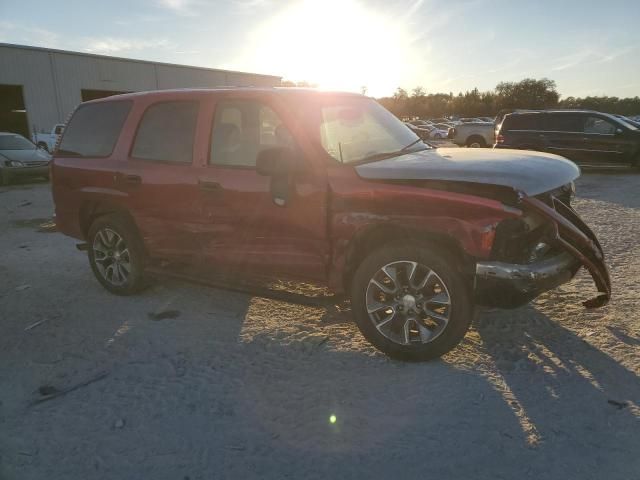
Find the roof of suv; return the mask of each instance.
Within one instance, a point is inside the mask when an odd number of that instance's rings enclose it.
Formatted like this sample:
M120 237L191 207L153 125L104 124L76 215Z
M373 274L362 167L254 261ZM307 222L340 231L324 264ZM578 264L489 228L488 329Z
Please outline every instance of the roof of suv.
M173 96L180 95L190 96L194 94L212 94L232 91L261 92L266 94L289 95L320 95L343 96L367 98L363 95L351 92L333 91L320 90L312 88L290 87L246 87L224 86L226 87L206 88L194 88L172 89L135 92L116 95L89 101L82 103L94 103L115 100L130 99L144 97L161 97L169 95Z
M603 112L593 110L579 109L555 109L553 110L527 110L515 111L510 113L506 113L503 118L503 122L507 117L513 118L514 116L525 115L548 114L565 114L569 113L578 114L590 114L603 116L612 119L618 123L626 121L620 118L615 115Z
M554 114L559 113L575 113L596 114L600 114L610 116L615 116L608 113L592 110L582 109L548 109L544 110L517 110L504 115L518 115L535 114L550 113Z

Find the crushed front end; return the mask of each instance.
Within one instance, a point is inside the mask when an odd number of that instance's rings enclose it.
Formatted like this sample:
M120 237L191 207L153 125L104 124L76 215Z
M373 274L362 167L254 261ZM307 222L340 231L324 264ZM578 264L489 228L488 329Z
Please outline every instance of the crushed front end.
M487 261L480 261L476 263L475 282L476 302L481 305L511 308L525 304L542 293L555 288L571 279L583 265L592 276L599 293L596 297L582 303L588 308L595 308L607 304L611 295L611 283L602 248L595 235L570 205L571 193L565 188L534 197L519 195L518 207L522 212L521 216L501 222L496 226L495 237L491 258Z

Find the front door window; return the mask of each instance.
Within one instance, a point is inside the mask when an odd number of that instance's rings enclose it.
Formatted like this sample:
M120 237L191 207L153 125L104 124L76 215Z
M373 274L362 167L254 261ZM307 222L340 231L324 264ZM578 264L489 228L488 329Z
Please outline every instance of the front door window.
M269 107L259 102L251 100L225 100L218 103L212 130L209 164L214 165L244 167L255 167L257 154L262 150L274 146L293 146L292 136L277 114Z
M588 116L585 122L584 129L584 133L589 134L611 135L615 133L617 127L612 123L602 118L593 116Z

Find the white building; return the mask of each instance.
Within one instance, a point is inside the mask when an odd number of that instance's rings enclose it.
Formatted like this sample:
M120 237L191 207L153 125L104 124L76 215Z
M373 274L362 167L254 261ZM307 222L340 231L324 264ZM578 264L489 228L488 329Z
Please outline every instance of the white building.
M55 124L64 122L80 102L116 94L139 91L175 88L208 88L220 86L278 86L282 77L121 58L75 52L0 43L0 131L12 131L31 137L34 132L48 132Z

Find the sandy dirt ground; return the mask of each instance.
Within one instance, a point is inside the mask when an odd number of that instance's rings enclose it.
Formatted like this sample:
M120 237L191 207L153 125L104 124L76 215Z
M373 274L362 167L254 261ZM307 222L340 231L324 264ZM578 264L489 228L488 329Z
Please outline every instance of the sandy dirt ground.
M92 276L85 254L76 250L74 240L38 227L52 216L52 204L48 184L17 185L0 189L0 479L10 479L302 479L317 478L614 479L640 479L640 176L631 174L587 174L580 181L576 207L600 237L612 271L614 298L609 307L587 312L579 303L595 293L590 278L581 272L574 281L515 311L482 311L462 345L440 360L418 365L392 361L375 351L359 334L345 306L326 308L304 306L165 279L137 297L122 298L108 294Z

